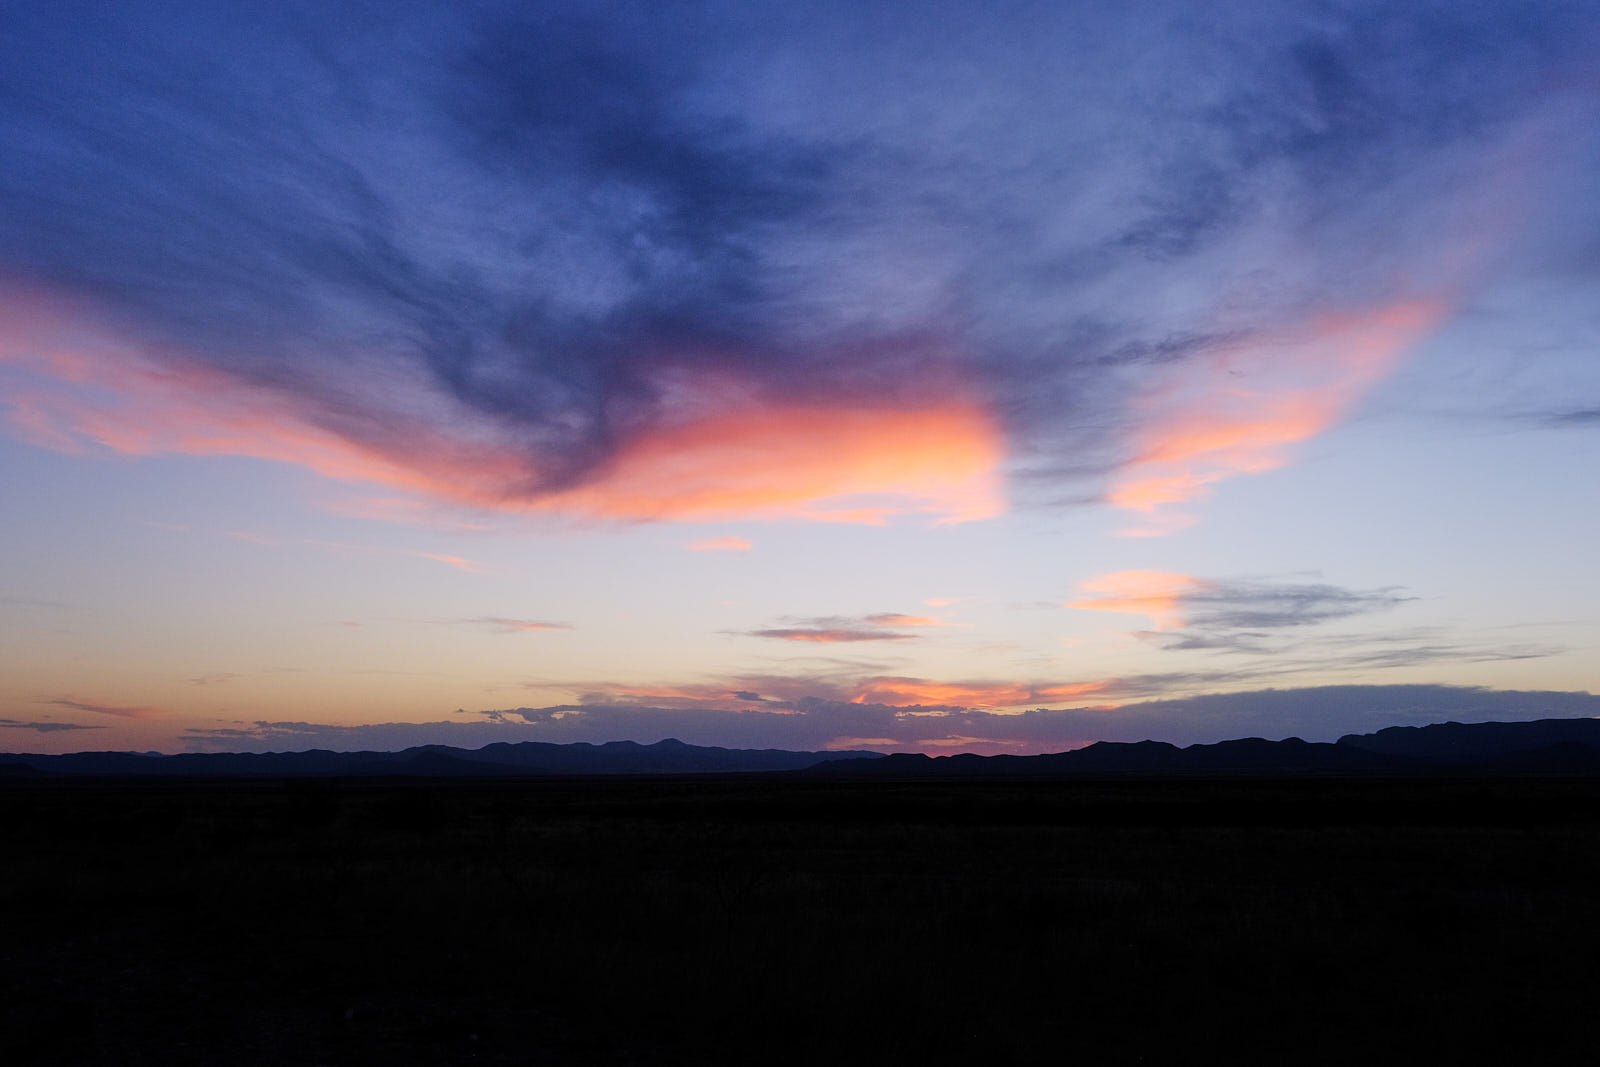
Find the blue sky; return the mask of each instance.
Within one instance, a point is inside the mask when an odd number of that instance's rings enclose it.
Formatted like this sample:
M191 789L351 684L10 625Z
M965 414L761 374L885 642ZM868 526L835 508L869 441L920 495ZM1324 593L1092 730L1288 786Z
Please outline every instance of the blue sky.
M9 504L0 515L0 744L15 750L253 748L519 738L1043 752L1108 737L1331 736L1394 722L1596 713L1595 433L1600 427L1600 20L1590 4L1155 4L1115 13L1096 5L814 5L775 13L739 5L239 5L15 3L0 22L0 465Z

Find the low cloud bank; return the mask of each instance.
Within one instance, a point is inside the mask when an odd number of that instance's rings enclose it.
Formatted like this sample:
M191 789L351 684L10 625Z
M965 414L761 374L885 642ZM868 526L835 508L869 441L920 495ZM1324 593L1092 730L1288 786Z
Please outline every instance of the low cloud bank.
M350 725L261 721L246 726L186 731L187 747L205 751L279 751L317 748L391 750L424 744L446 744L470 748L497 741L602 742L626 739L649 744L670 736L695 745L806 750L849 747L893 751L1009 753L1025 754L1066 750L1097 741L1161 740L1183 745L1254 736L1329 741L1347 733L1366 733L1390 726L1456 721L1524 721L1545 718L1600 717L1600 696L1584 692L1520 691L1439 685L1335 686L1208 695L1104 708L1039 709L1011 714L954 707L907 707L804 699L780 710L598 704L461 712L449 721Z

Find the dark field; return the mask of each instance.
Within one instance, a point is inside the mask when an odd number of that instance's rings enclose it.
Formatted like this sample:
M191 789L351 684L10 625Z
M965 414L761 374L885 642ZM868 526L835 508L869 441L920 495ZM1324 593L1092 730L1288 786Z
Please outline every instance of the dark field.
M144 1064L458 1062L516 1063L1159 1062L1198 1058L1237 1062L1593 1062L1600 977L1600 780L1196 782L1191 781L841 783L745 778L501 782L12 783L1 787L0 1058L8 1062Z

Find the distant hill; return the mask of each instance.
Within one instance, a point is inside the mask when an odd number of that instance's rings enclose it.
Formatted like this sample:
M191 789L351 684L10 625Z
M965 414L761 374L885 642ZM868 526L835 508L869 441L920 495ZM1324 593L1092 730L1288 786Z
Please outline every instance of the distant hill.
M869 761L849 760L812 767L814 775L861 777L1044 777L1110 775L1182 775L1295 776L1311 774L1404 775L1439 773L1600 775L1600 719L1583 718L1465 724L1452 722L1421 727L1395 727L1364 735L1345 735L1336 743L1311 743L1295 737L1279 741L1251 738L1180 747L1155 740L1132 743L1101 742L1070 752L1032 756L978 756L969 754L935 757L902 753Z
M1600 749L1600 719L1579 718L1575 719L1549 719L1521 722L1492 722L1469 724L1450 722L1419 727L1392 727L1364 735L1345 735L1337 744L1376 753L1413 759L1437 765L1470 765L1498 761L1519 754L1570 745Z
M121 752L88 752L65 755L0 755L0 781L35 780L45 776L314 777L429 777L433 778L801 772L814 776L858 778L1139 776L1198 775L1241 776L1475 774L1600 775L1600 719L1581 718L1386 728L1371 734L1343 736L1335 743L1249 738L1183 747L1151 740L1134 743L1101 742L1074 751L1032 756L883 754L865 751L812 752L692 746L671 738L647 745L625 740L603 744L495 743L473 751L434 744L395 752L190 753L170 756Z
M418 777L494 777L630 774L714 774L802 770L830 760L880 758L878 753L857 750L830 752L731 749L688 745L673 738L646 745L626 740L603 744L495 743L473 751L435 744L394 752L336 752L325 750L276 753L196 753L167 755L120 752L86 752L62 755L0 754L0 780L33 779L39 776L326 777L395 776Z

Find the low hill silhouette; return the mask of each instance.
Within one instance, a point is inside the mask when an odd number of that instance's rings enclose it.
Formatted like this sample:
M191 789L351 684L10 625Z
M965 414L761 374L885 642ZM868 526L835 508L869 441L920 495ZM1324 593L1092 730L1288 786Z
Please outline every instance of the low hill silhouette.
M1082 775L1169 775L1294 776L1315 774L1404 775L1447 773L1600 775L1600 720L1583 718L1468 724L1452 722L1421 727L1394 727L1363 735L1346 735L1334 743L1313 743L1294 737L1278 741L1250 738L1181 747L1149 740L1134 743L1100 742L1074 751L1034 756L999 756L898 754L871 761L848 760L815 766L811 774L847 777L1011 777L1052 777Z
M957 754L933 757L921 754L733 749L690 745L672 738L649 744L626 741L604 743L498 742L473 750L433 744L392 752L185 753L84 752L64 755L0 754L0 780L47 776L140 777L551 777L585 775L648 775L800 772L842 778L1014 777L1221 775L1242 776L1477 774L1600 775L1600 719L1582 718L1385 728L1372 734L1346 735L1334 743L1248 738L1182 747L1160 741L1101 742L1073 751L1031 756Z
M62 755L0 754L0 773L11 775L40 774L105 777L162 776L195 777L498 777L639 774L719 774L802 770L833 759L879 759L878 753L857 750L830 752L734 749L688 745L674 738L647 745L625 740L597 745L587 743L499 742L473 751L441 745L420 746L397 752L313 750L277 753L192 753L173 755L121 752L85 752Z

